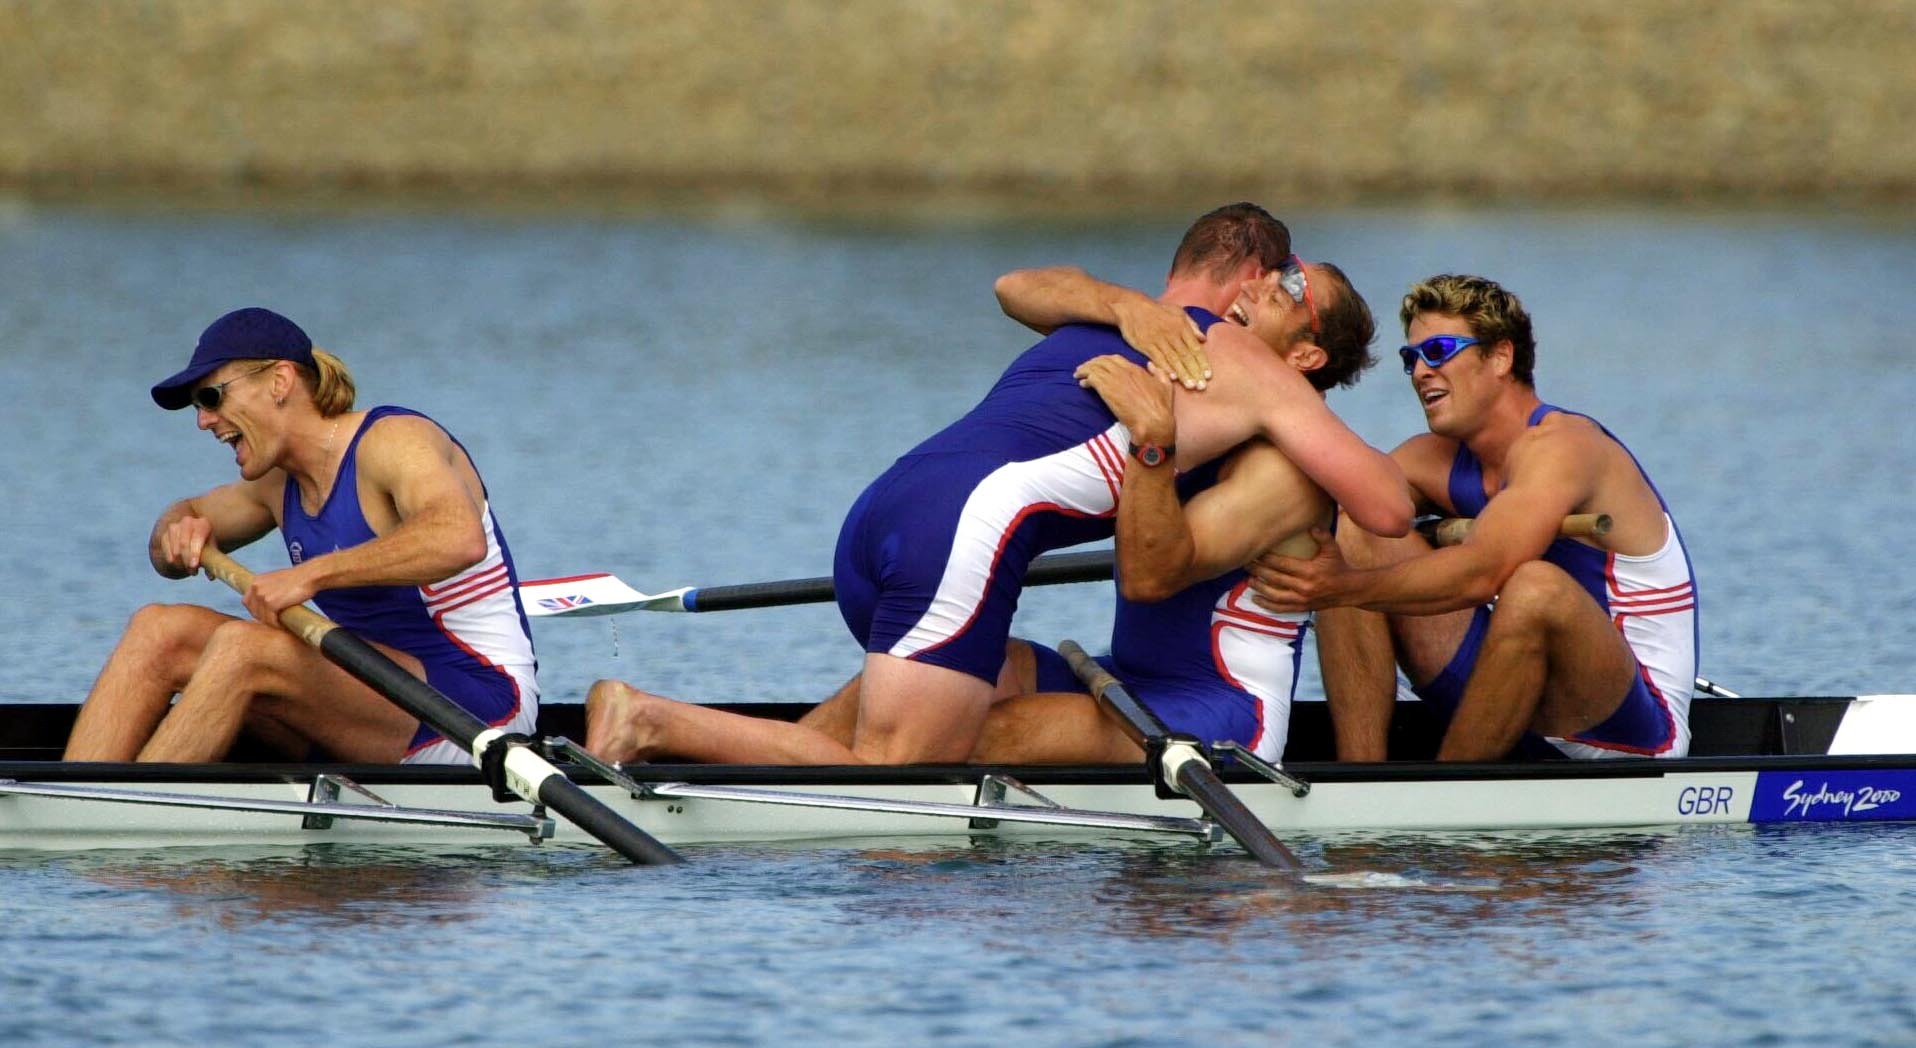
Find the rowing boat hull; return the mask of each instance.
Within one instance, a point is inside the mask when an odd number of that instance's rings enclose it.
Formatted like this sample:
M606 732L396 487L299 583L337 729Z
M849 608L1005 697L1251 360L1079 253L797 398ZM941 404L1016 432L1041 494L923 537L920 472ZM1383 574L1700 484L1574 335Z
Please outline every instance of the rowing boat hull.
M1237 781L1233 787L1257 816L1280 833L1626 828L1710 824L1916 820L1916 758L1812 759L1744 768L1710 758L1585 774L1559 774L1500 766L1469 769L1336 765L1292 767L1313 786L1303 798L1271 782ZM462 814L530 816L529 805L494 803L489 789L463 768L396 777L390 768L215 766L183 776L102 765L97 774L23 779L24 769L0 764L0 777L18 789L75 790L68 795L0 795L0 849L71 849L326 843L444 845L533 839L527 826L457 822ZM747 791L750 797L676 795L670 772L704 769L653 768L645 778L663 793L643 800L604 784L588 789L645 831L672 845L969 834L1049 837L1145 833L1208 837L1195 805L1181 798L1162 798L1136 769L999 769L1065 810L1058 813L1014 789L1000 801L991 796L1000 780L975 769L924 769L921 773L868 777L861 769L819 770L797 783L788 769L738 769L705 789ZM333 804L358 808L359 818L324 818L323 775L351 780L393 807L391 813L349 791ZM883 802L963 808L970 817L875 809ZM281 806L277 811L178 806L169 799ZM1102 823L1089 817L1106 813L1166 821L1157 826ZM568 822L555 820L554 842L587 841ZM798 804L769 804L760 794L781 794ZM1047 822L1010 821L1034 815L1056 816Z
M1238 771L1226 777L1253 812L1280 834L1535 829L1619 829L1707 824L1916 821L1916 755L1830 754L1829 745L1853 705L1845 700L1739 700L1734 736L1768 741L1739 748L1792 751L1711 754L1678 760L1459 765L1406 761L1361 765L1296 760L1286 767L1312 784L1306 796ZM0 850L340 844L426 845L522 844L543 837L546 826L524 802L498 803L471 768L297 764L145 766L0 759ZM1212 839L1215 835L1190 800L1160 795L1139 767L1050 768L1032 767L797 768L648 765L633 770L649 795L636 797L580 768L574 778L640 828L671 845L971 835L1059 838L1144 833ZM554 843L589 841L563 819L549 820Z

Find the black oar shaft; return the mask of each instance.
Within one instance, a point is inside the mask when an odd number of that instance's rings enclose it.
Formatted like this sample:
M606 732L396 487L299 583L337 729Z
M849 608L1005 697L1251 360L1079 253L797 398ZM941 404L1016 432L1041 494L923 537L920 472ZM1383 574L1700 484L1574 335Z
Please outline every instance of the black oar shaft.
M832 602L835 598L833 579L827 576L693 588L682 598L685 612L709 612ZM1076 553L1046 555L1033 560L1024 580L1025 587L1110 580L1113 572L1114 554L1109 548ZM1454 545L1463 541L1476 521L1472 518L1447 518L1420 523L1419 528L1435 545ZM1595 537L1607 534L1612 522L1607 514L1576 514L1564 518L1559 534L1564 537Z
M1150 754L1162 754L1160 759L1171 765L1169 778L1176 788L1197 804L1259 862L1290 872L1301 868L1297 858L1222 781L1194 745L1176 737L1114 677L1073 641L1065 640L1058 648L1076 673L1106 709L1118 716L1122 728Z
M695 588L682 598L687 611L705 612L774 607L799 604L828 603L835 599L833 579L829 576L801 579Z
M766 582L693 588L683 599L687 612L706 612L830 602L835 599L833 579L827 576ZM1112 574L1113 555L1111 550L1097 550L1080 553L1047 555L1033 561L1023 582L1027 586L1109 580Z
M336 627L324 632L316 646L331 661L442 735L469 750L474 739L487 726L471 713L428 684L409 673L372 645L351 632ZM298 610L288 609L281 619L298 617Z
M1257 860L1265 865L1289 871L1297 871L1301 864L1292 851L1277 838L1207 764L1194 760L1186 763L1178 770L1176 785L1191 798Z
M1073 641L1065 641L1060 646L1060 650L1077 676L1108 711L1116 715L1120 727L1134 743L1147 748L1155 741L1162 741L1170 736L1169 730L1155 714L1136 699L1114 676Z
M368 642L302 604L280 612L282 624L337 665L440 734L471 752L480 736L492 730L484 722L427 683L412 675ZM504 759L507 784L525 800L541 802L626 858L640 864L664 864L684 861L678 854L625 819L565 777L540 755L525 746L514 746ZM223 553L209 546L201 552L206 572L242 594L251 586L252 573Z

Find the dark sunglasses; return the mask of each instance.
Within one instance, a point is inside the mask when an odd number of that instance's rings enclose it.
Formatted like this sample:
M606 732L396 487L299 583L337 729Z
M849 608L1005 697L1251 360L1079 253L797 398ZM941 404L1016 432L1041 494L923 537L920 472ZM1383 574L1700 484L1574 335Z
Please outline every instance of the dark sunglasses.
M1302 260L1293 254L1280 266L1278 284L1296 303L1305 305L1309 311L1311 332L1313 336L1321 335L1321 325Z
M1401 346L1399 352L1406 375L1413 374L1416 362L1420 359L1432 369L1440 368L1466 348L1481 344L1476 337L1452 335L1436 335L1414 345Z
M218 411L223 403L225 387L243 379L259 374L276 366L276 362L269 362L224 382L195 389L192 394L192 402L200 408L209 411Z

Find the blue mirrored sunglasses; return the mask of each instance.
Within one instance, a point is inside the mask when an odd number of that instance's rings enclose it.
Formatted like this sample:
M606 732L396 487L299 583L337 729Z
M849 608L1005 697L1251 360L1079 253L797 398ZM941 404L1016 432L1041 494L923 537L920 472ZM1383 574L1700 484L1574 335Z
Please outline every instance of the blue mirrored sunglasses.
M1432 369L1441 367L1467 347L1481 344L1476 337L1450 335L1436 335L1414 345L1401 346L1399 352L1406 375L1413 374L1416 362L1419 358Z

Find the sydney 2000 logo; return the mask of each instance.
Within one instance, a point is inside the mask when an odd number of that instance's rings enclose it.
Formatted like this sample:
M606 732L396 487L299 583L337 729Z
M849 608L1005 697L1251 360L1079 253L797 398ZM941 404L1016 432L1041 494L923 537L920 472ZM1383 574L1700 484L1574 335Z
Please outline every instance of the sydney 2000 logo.
M1826 782L1820 783L1813 789L1806 788L1806 780L1796 780L1782 791L1785 817L1812 818L1827 810L1840 811L1840 817L1846 818L1868 812L1896 802L1902 796L1899 789L1861 785L1848 788L1833 788Z

